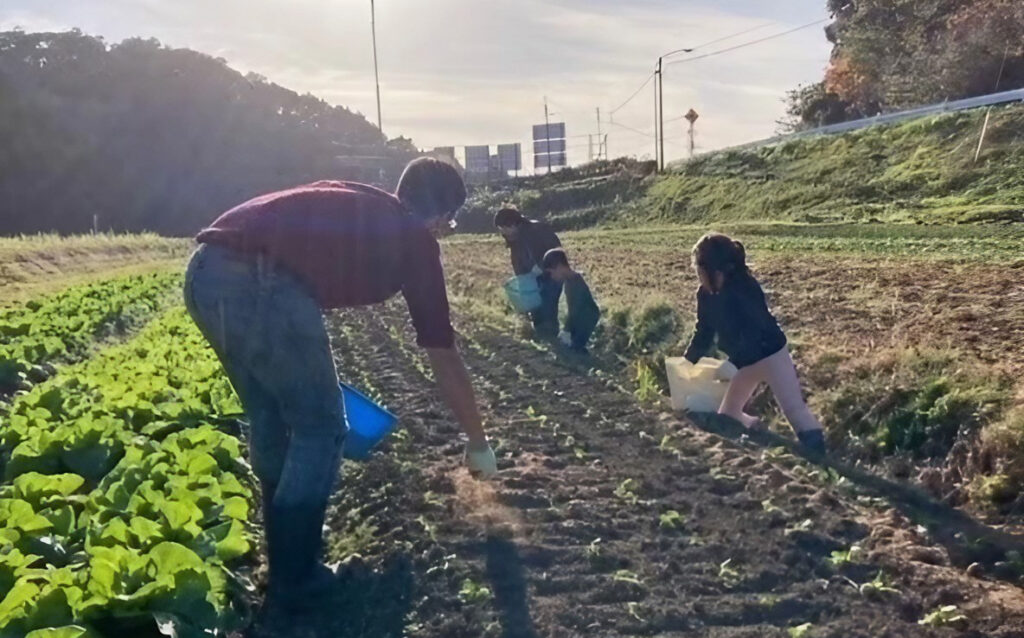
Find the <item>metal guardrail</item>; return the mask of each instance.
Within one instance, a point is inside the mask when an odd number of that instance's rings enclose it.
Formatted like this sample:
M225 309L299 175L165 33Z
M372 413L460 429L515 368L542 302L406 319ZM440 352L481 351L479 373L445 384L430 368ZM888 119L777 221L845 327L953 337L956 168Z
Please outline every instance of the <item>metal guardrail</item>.
M1015 102L1024 102L1024 89L1009 91L925 106L898 112L880 114L869 118L865 118L774 137L744 144L711 151L704 154L744 150L777 144L813 136L837 134L884 124L888 124L929 115L947 113L994 105L1007 104ZM682 164L684 161L675 163Z

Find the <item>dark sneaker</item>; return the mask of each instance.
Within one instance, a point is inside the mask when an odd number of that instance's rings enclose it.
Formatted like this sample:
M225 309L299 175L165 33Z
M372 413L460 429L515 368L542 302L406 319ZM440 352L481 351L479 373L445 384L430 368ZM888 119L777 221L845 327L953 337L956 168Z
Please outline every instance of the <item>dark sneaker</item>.
M823 430L808 430L801 432L797 432L796 435L801 444L807 451L817 455L824 456L827 452Z

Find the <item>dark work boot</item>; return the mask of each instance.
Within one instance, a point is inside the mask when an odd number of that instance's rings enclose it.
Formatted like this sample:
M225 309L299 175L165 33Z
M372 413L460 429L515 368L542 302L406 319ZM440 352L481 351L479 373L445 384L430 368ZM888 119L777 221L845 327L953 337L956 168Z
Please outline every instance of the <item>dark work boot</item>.
M322 531L324 512L322 508L306 506L288 506L272 505L267 527L269 574L268 600L273 604L291 610L299 611L305 607L316 604L319 596L329 590L334 581L335 572L319 562L322 540Z
M819 456L824 456L827 452L823 430L809 430L796 433L797 438L805 449L812 454Z

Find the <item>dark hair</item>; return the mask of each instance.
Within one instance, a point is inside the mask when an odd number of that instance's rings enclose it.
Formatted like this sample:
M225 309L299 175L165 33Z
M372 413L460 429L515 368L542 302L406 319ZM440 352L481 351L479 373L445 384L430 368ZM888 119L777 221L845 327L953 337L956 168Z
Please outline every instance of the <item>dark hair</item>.
M720 233L708 233L699 239L692 249L694 264L706 271L710 275L719 272L723 273L725 281L729 281L737 276L750 275L749 270L746 264L746 256L745 249L742 243Z
M553 248L545 253L542 259L541 265L542 269L546 271L562 266L569 267L569 261L563 248Z
M521 214L518 209L512 206L508 206L499 210L494 217L494 225L497 227L506 227L517 226L525 222L525 218Z
M451 165L433 157L422 157L411 161L404 170L400 178L395 194L405 207L416 216L428 220L442 215L452 219L466 200L466 187L457 170Z

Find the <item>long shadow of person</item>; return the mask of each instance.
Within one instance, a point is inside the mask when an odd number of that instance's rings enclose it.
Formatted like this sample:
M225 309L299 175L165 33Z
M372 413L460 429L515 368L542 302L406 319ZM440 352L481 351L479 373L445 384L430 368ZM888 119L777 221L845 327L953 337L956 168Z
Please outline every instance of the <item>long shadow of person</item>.
M378 569L371 569L359 560L354 560L340 569L335 583L330 590L301 612L287 613L261 613L246 634L246 638L336 638L342 636L349 638L397 638L404 635L407 616L412 607L414 579L411 563L405 557L394 557Z
M528 602L527 583L524 564L513 541L495 536L489 536L485 544L486 562L486 575L493 588L496 605L500 611L504 638L539 638L534 627Z
M731 418L713 414L692 414L687 418L703 430L737 441L742 439L765 448L782 446L810 461L832 470L866 493L885 500L912 521L927 528L933 538L945 547L955 565L965 566L973 562L985 564L991 576L1019 585L1021 576L1015 569L992 569L996 564L1005 561L1009 552L1024 552L1024 536L1008 533L981 523L962 511L936 500L917 487L892 481L857 468L831 457L824 459L808 456L790 439L765 431L749 431Z

